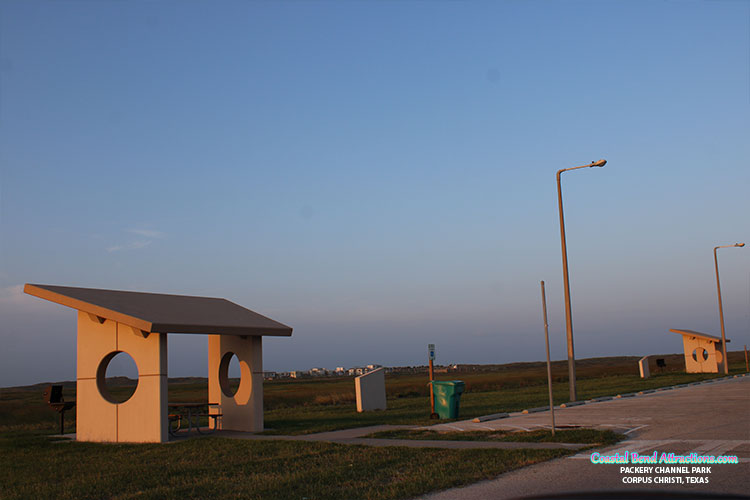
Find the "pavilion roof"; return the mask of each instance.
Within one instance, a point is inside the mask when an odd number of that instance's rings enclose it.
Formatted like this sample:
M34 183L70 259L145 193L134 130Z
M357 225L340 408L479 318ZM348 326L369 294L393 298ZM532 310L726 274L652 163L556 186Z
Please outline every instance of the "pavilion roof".
M218 298L72 287L40 284L26 284L24 288L25 293L104 318L114 320L140 329L146 332L163 333L213 334L265 336L291 336L292 328L225 299Z
M711 335L686 329L670 329L670 332L676 333L680 334L684 336L688 336L700 338L714 342L718 343L722 341L721 337ZM726 339L727 344L731 340Z

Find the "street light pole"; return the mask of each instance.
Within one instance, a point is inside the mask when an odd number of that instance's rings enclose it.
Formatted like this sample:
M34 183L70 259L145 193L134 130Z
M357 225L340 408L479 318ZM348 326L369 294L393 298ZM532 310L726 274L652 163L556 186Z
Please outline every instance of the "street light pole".
M602 167L606 164L606 160L600 160L586 165L570 168L558 170L556 176L557 182L559 215L561 239L563 273L564 285L564 296L566 319L566 327L568 358L569 378L569 396L571 401L577 401L575 361L573 337L572 312L571 307L569 279L565 231L564 222L561 181L561 174L566 171L590 167Z
M725 375L728 375L728 362L726 344L725 328L720 284L718 263L717 250L721 248L744 247L744 243L737 243L733 245L719 246L715 247L713 251L714 255L717 286L717 291L719 308L722 344L722 351Z

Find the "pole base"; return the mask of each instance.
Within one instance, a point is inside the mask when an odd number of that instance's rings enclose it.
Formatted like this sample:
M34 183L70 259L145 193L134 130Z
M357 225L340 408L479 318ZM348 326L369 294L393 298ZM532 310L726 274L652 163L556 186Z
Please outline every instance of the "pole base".
M435 413L431 413L430 415L430 419L438 419L440 418L439 414Z

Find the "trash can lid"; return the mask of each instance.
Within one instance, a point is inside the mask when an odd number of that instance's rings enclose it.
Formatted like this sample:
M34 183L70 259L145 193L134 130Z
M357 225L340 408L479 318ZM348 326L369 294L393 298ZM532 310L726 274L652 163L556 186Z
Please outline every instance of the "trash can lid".
M431 381L430 383L438 385L447 385L451 386L458 385L465 385L463 381L458 380L455 380L451 381Z

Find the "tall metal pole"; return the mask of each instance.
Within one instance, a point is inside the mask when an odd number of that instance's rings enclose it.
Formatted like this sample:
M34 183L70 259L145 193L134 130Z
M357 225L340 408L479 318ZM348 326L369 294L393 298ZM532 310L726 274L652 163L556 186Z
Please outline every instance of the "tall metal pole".
M577 401L575 361L573 335L572 315L570 294L568 264L564 220L561 181L561 175L566 169L558 170L556 177L557 181L558 201L560 229L561 237L562 259L564 286L564 297L566 324L567 352L568 356L569 388L569 395L570 401Z
M604 159L585 165L559 170L556 175L557 183L559 216L561 239L562 257L564 288L564 296L566 319L566 329L568 360L569 380L569 396L571 401L577 401L575 361L573 337L572 310L571 305L569 279L567 255L562 196L561 181L561 173L571 170L592 167L602 167L607 163Z
M433 359L429 359L429 368L430 390L431 416L432 419L435 414L435 405L434 390L434 386L432 383L434 379Z
M722 344L722 352L725 376L728 373L728 364L726 347L725 324L724 326L723 308L721 294L717 252L718 247L714 247L715 270L716 274L718 300L721 330Z
M550 355L548 327L545 285L544 281L540 281L541 285L542 302L546 347L547 369L550 414L551 414L552 435L555 436L555 426L554 407L552 387L552 379Z
M731 245L714 247L713 254L714 252L715 267L717 286L717 290L719 309L721 331L722 343L722 351L725 375L729 374L728 366L728 362L726 344L725 327L724 323L723 308L721 293L719 273L717 251L720 248L743 247L745 243L738 243Z

